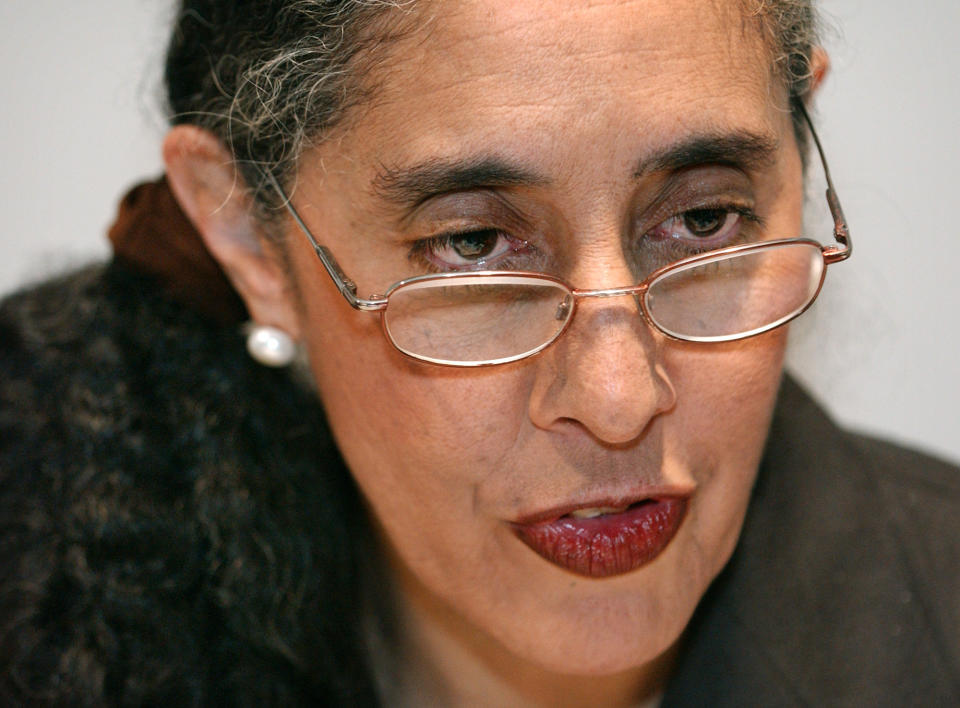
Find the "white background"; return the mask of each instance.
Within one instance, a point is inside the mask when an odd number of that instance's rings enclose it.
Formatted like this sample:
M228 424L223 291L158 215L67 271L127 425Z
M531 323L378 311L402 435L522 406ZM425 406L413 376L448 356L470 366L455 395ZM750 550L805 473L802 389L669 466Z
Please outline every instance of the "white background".
M824 0L821 5L829 25L825 40L833 59L833 71L818 101L817 119L857 245L853 260L831 268L825 291L815 308L794 327L789 366L844 423L919 446L959 461L960 331L960 57L956 35L960 25L959 0ZM0 230L0 292L108 253L104 233L119 197L134 181L159 173L163 120L159 106L161 62L172 3L153 0L1 0L0 13L0 97L3 107L0 135L0 184L5 222ZM821 194L812 190L808 234L822 240L829 239L829 225L820 211Z

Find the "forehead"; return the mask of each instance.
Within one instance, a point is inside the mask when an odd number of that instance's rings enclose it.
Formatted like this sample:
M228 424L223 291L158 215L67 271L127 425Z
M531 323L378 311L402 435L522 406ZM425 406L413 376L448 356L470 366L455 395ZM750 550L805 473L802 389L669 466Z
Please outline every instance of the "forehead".
M590 76L593 90L600 91L617 87L617 74L599 75L597 69L608 73L612 62L619 62L622 71L639 70L649 76L683 70L691 64L749 62L765 72L768 64L763 47L760 15L746 10L742 0L609 0L602 2L582 0L459 0L455 3L428 3L420 13L421 25L413 44L420 50L419 58L413 50L407 59L420 60L417 70L433 69L437 60L448 69L451 77L483 75L502 88L542 77L542 70L550 65L572 82ZM423 76L432 88L442 88Z
M554 107L574 103L587 114L600 101L609 101L617 94L661 96L702 91L722 92L738 86L768 92L772 75L769 54L764 45L759 16L745 9L742 0L616 0L598 3L573 0L458 0L454 2L429 2L417 9L412 32L399 44L388 61L383 99L391 101L437 98L472 92L508 108L534 102Z
M428 1L415 5L407 19L408 30L382 55L369 74L372 99L345 122L340 136L320 147L324 166L334 169L339 156L348 156L344 168L352 172L365 164L391 167L423 161L495 153L509 154L516 162L534 165L543 175L571 174L572 162L593 155L597 171L620 172L661 148L696 133L746 132L778 140L787 125L786 94L772 67L758 16L746 9L742 0L513 0L460 0L449 2ZM581 175L583 181L600 175Z

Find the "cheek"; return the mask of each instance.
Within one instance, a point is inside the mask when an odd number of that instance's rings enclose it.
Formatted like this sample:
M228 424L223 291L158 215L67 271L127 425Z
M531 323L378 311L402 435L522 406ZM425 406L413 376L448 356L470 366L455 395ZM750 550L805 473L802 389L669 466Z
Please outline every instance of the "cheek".
M522 425L526 411L520 385L504 372L475 375L449 372L406 360L386 346L374 342L372 349L382 351L352 354L346 357L323 355L324 361L313 367L334 435L352 470L361 476L372 467L387 475L394 467L417 480L436 480L464 485L479 482L485 471L508 455ZM466 462L477 471L465 475Z
M484 524L474 517L476 491L488 476L503 468L518 441L526 415L525 377L512 367L478 370L456 370L414 362L395 351L383 335L376 315L353 311L334 298L318 297L312 312L323 313L323 319L314 316L306 330L312 370L333 433L345 461L387 537L424 560L445 555L438 546L466 538ZM462 535L438 534L438 529L464 528Z
M708 582L726 563L738 538L761 457L779 385L786 342L786 329L781 329L760 337L724 346L722 350L706 348L686 348L666 367L674 369L672 379L676 385L678 402L667 438L668 455L683 462L695 479L697 490L687 521L696 552L688 559Z

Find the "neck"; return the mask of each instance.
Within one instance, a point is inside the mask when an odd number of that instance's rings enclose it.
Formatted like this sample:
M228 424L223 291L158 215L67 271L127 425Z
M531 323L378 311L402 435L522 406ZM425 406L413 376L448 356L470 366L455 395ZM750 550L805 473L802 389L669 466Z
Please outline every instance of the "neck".
M397 603L397 632L392 649L379 657L392 665L387 679L381 688L391 705L406 706L440 705L451 706L493 705L516 706L598 706L651 708L657 705L675 656L674 648L652 662L620 673L600 676L564 674L551 671L533 661L517 656L481 629L469 623L432 595L404 570L400 570Z

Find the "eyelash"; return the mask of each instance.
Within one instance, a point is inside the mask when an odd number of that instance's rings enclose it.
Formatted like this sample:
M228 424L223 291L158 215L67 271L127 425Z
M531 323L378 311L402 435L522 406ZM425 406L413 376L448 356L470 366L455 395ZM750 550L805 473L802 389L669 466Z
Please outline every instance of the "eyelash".
M762 230L765 225L764 220L750 207L743 204L733 203L725 203L711 204L710 203L683 210L674 214L660 222L642 235L647 236L658 227L673 220L682 220L697 212L720 212L728 216L733 215L739 216L746 223ZM702 242L710 243L709 247L700 250L706 251L733 244L732 243L714 244L709 241L709 237L705 237ZM737 240L741 240L744 235L742 228Z
M530 256L540 256L536 248L526 240L518 239L503 230L490 227L450 232L412 241L407 258L428 272L442 272L492 269L501 270L541 270L535 265L530 263ZM461 264L440 263L435 255L448 248L454 248L453 242L481 235L495 235L510 242L510 247L507 252L495 255L491 258L482 257L473 262ZM674 213L643 234L640 239L658 240L650 235L652 231L673 220L684 219L696 212L722 212L725 216L736 215L746 223L762 230L766 222L751 208L741 203L708 203ZM660 246L669 253L673 261L747 240L750 229L740 228L735 238L722 243L711 243L708 236L699 247L692 241L682 241L677 237L660 239ZM525 256L523 266L514 266L517 256Z
M411 261L427 269L428 272L440 272L482 270L488 269L489 264L495 266L489 269L503 270L513 270L513 258L520 255L528 257L537 253L535 248L527 241L513 237L503 230L494 228L478 228L446 233L414 241L411 245L408 256ZM480 258L473 262L460 265L438 263L433 254L441 252L444 248L453 248L454 241L476 235L496 235L498 239L503 238L511 243L509 251L491 258ZM531 270L529 263L525 263L523 267L515 268L519 270Z

